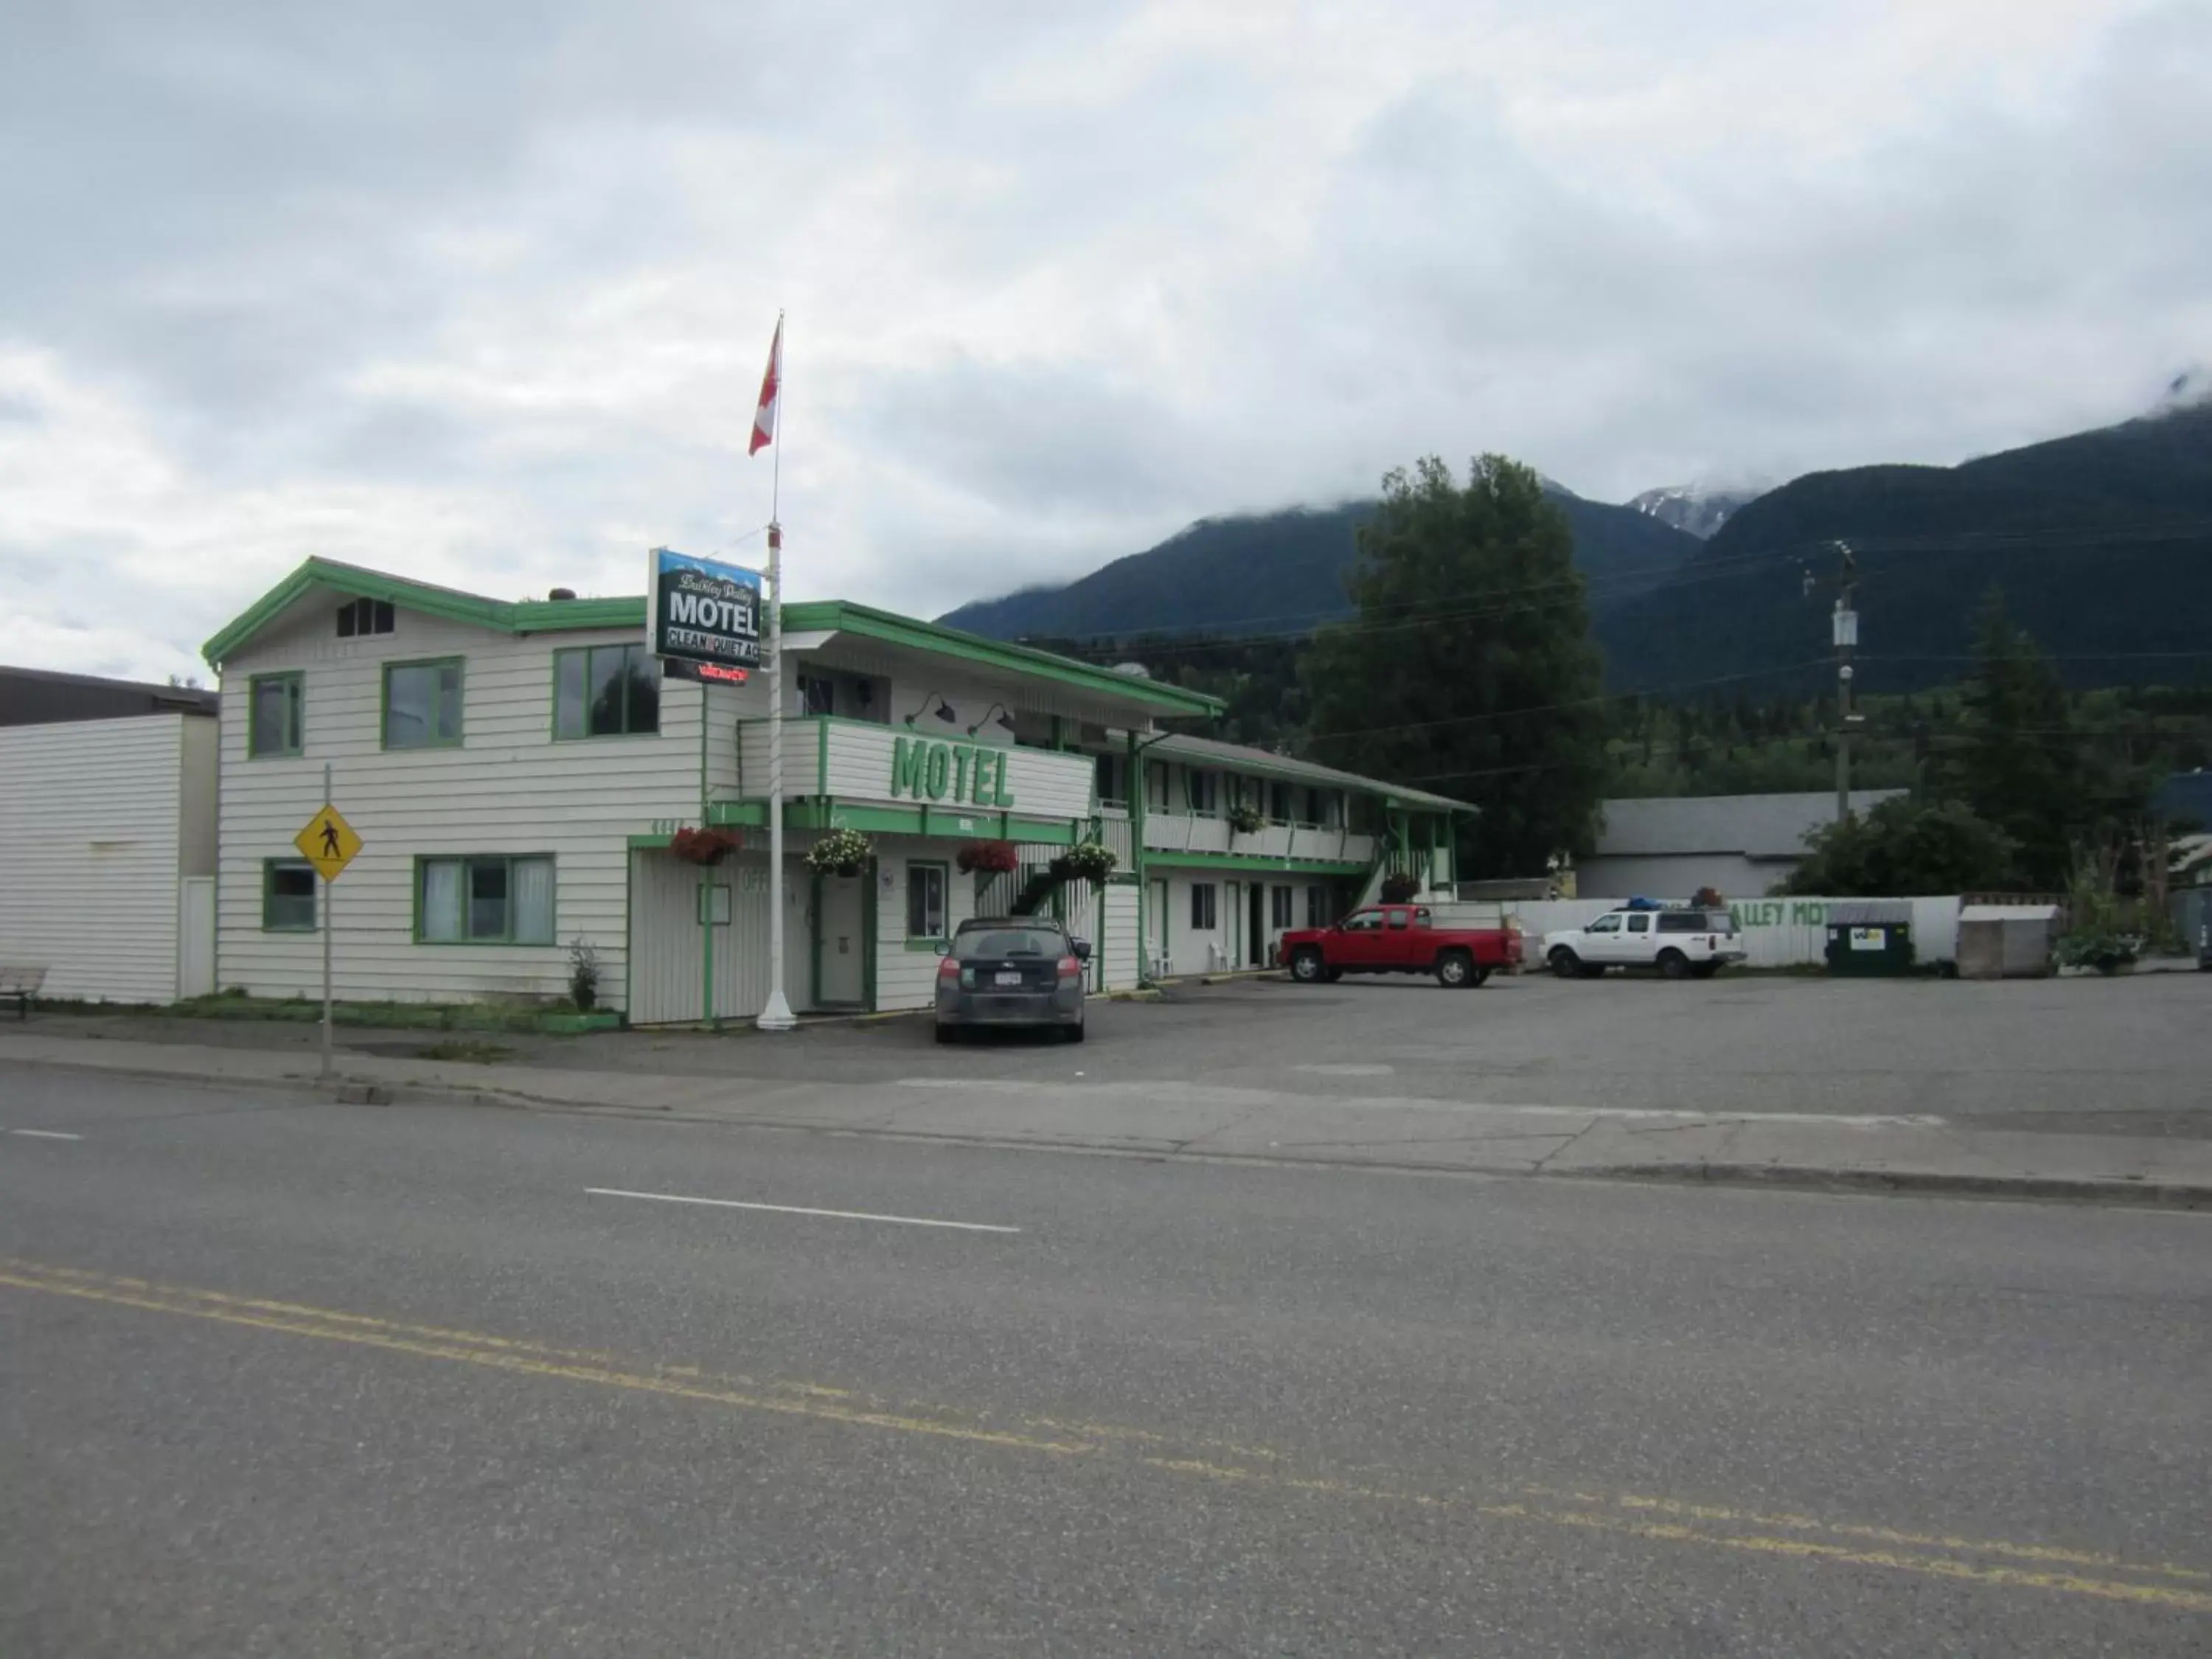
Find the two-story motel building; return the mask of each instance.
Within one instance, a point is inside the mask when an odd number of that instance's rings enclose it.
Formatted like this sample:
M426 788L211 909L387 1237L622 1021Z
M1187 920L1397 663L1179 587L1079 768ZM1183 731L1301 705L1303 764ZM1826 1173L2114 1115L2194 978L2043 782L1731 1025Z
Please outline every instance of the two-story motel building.
M966 917L1006 909L1027 874L1077 841L1101 839L1121 860L1108 881L1059 888L1052 908L1094 946L1093 984L1109 989L1166 975L1264 963L1284 927L1328 920L1372 895L1392 869L1448 890L1458 801L1165 729L1161 721L1213 714L1214 700L1180 688L839 600L784 607L786 869L772 881L766 851L769 704L764 675L737 686L665 678L647 650L643 598L501 601L313 558L206 644L221 680L216 982L259 995L306 994L320 986L324 893L291 840L321 804L324 763L334 767L334 799L365 845L332 890L337 994L346 1000L557 999L567 993L573 953L587 949L599 962L600 1003L639 1024L750 1018L766 1001L770 902L786 907L786 993L799 1012L917 1008L930 1000L938 945ZM814 874L802 856L817 835L838 827L861 830L872 854L860 875ZM705 866L674 855L679 830L738 829L743 849ZM982 840L1015 842L1024 867L1012 873L963 872L959 849Z

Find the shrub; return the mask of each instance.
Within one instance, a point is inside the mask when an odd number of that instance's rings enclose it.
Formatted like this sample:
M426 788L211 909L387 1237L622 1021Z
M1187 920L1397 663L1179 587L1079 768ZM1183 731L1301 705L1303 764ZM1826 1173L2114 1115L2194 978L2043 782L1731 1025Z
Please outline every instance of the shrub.
M579 1012L588 1012L595 1007L601 975L601 967L595 947L580 933L571 942L568 949L570 999Z

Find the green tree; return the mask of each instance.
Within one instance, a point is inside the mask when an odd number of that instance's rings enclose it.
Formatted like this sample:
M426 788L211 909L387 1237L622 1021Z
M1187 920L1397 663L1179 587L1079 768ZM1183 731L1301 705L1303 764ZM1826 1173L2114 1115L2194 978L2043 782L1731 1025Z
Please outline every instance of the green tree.
M1462 836L1462 867L1471 875L1540 874L1554 851L1589 852L1606 769L1600 664L1566 516L1547 499L1533 470L1489 454L1474 462L1464 488L1436 457L1387 476L1377 514L1358 532L1358 558L1346 580L1358 618L1318 634L1307 659L1313 758L1471 801L1482 810Z
M2017 847L2008 884L2038 891L2061 891L2072 877L2075 840L2089 828L2076 740L2063 686L2028 637L2011 623L1998 592L1993 588L1984 599L1976 623L1976 665L1961 696L1960 739L1942 781L1981 817L2003 832Z
M1881 801L1869 811L1818 828L1807 839L1813 854L1777 890L1836 896L1904 896L1949 894L2000 887L2012 867L2017 844L1958 801L1931 805L1902 795Z

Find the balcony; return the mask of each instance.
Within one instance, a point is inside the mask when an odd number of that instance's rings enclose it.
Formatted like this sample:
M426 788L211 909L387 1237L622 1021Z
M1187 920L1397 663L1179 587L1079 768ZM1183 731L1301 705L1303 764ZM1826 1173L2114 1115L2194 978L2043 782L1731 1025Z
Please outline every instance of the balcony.
M1367 866L1376 855L1376 837L1337 828L1273 823L1249 834L1234 834L1225 818L1151 811L1145 818L1145 841L1152 852L1211 854L1306 862Z
M787 798L825 796L849 801L926 806L1052 819L1087 818L1091 816L1095 763L1087 756L1003 744L831 716L787 719L784 723L783 790ZM738 725L738 794L757 799L769 793L769 725L763 720Z

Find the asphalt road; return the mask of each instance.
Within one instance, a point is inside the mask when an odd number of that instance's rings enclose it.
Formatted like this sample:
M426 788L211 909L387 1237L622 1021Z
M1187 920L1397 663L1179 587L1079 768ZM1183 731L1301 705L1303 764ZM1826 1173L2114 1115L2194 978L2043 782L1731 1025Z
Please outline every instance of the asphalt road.
M2212 1645L2212 1218L2185 1215L1223 1167L454 1108L365 1109L0 1069L0 1653L40 1655L416 1653L2201 1654Z
M491 1034L460 1039L520 1064L760 1080L882 1084L911 1077L1054 1082L1073 1079L1156 1082L1166 1090L1252 1089L1285 1097L1373 1095L1446 1101L1717 1112L1936 1115L1961 1127L2212 1138L2212 975L2178 973L1994 983L1739 976L1674 985L1648 975L1564 983L1542 975L1494 979L1480 990L1449 992L1425 979L1369 979L1310 988L1273 978L1178 988L1165 1004L1094 1002L1085 1046L1005 1040L939 1050L922 1018L816 1025L787 1036L626 1030L575 1039ZM314 1028L261 1022L56 1015L30 1022L29 1031L312 1050ZM444 1054L456 1039L444 1033L351 1028L340 1032L348 1052L401 1056Z

